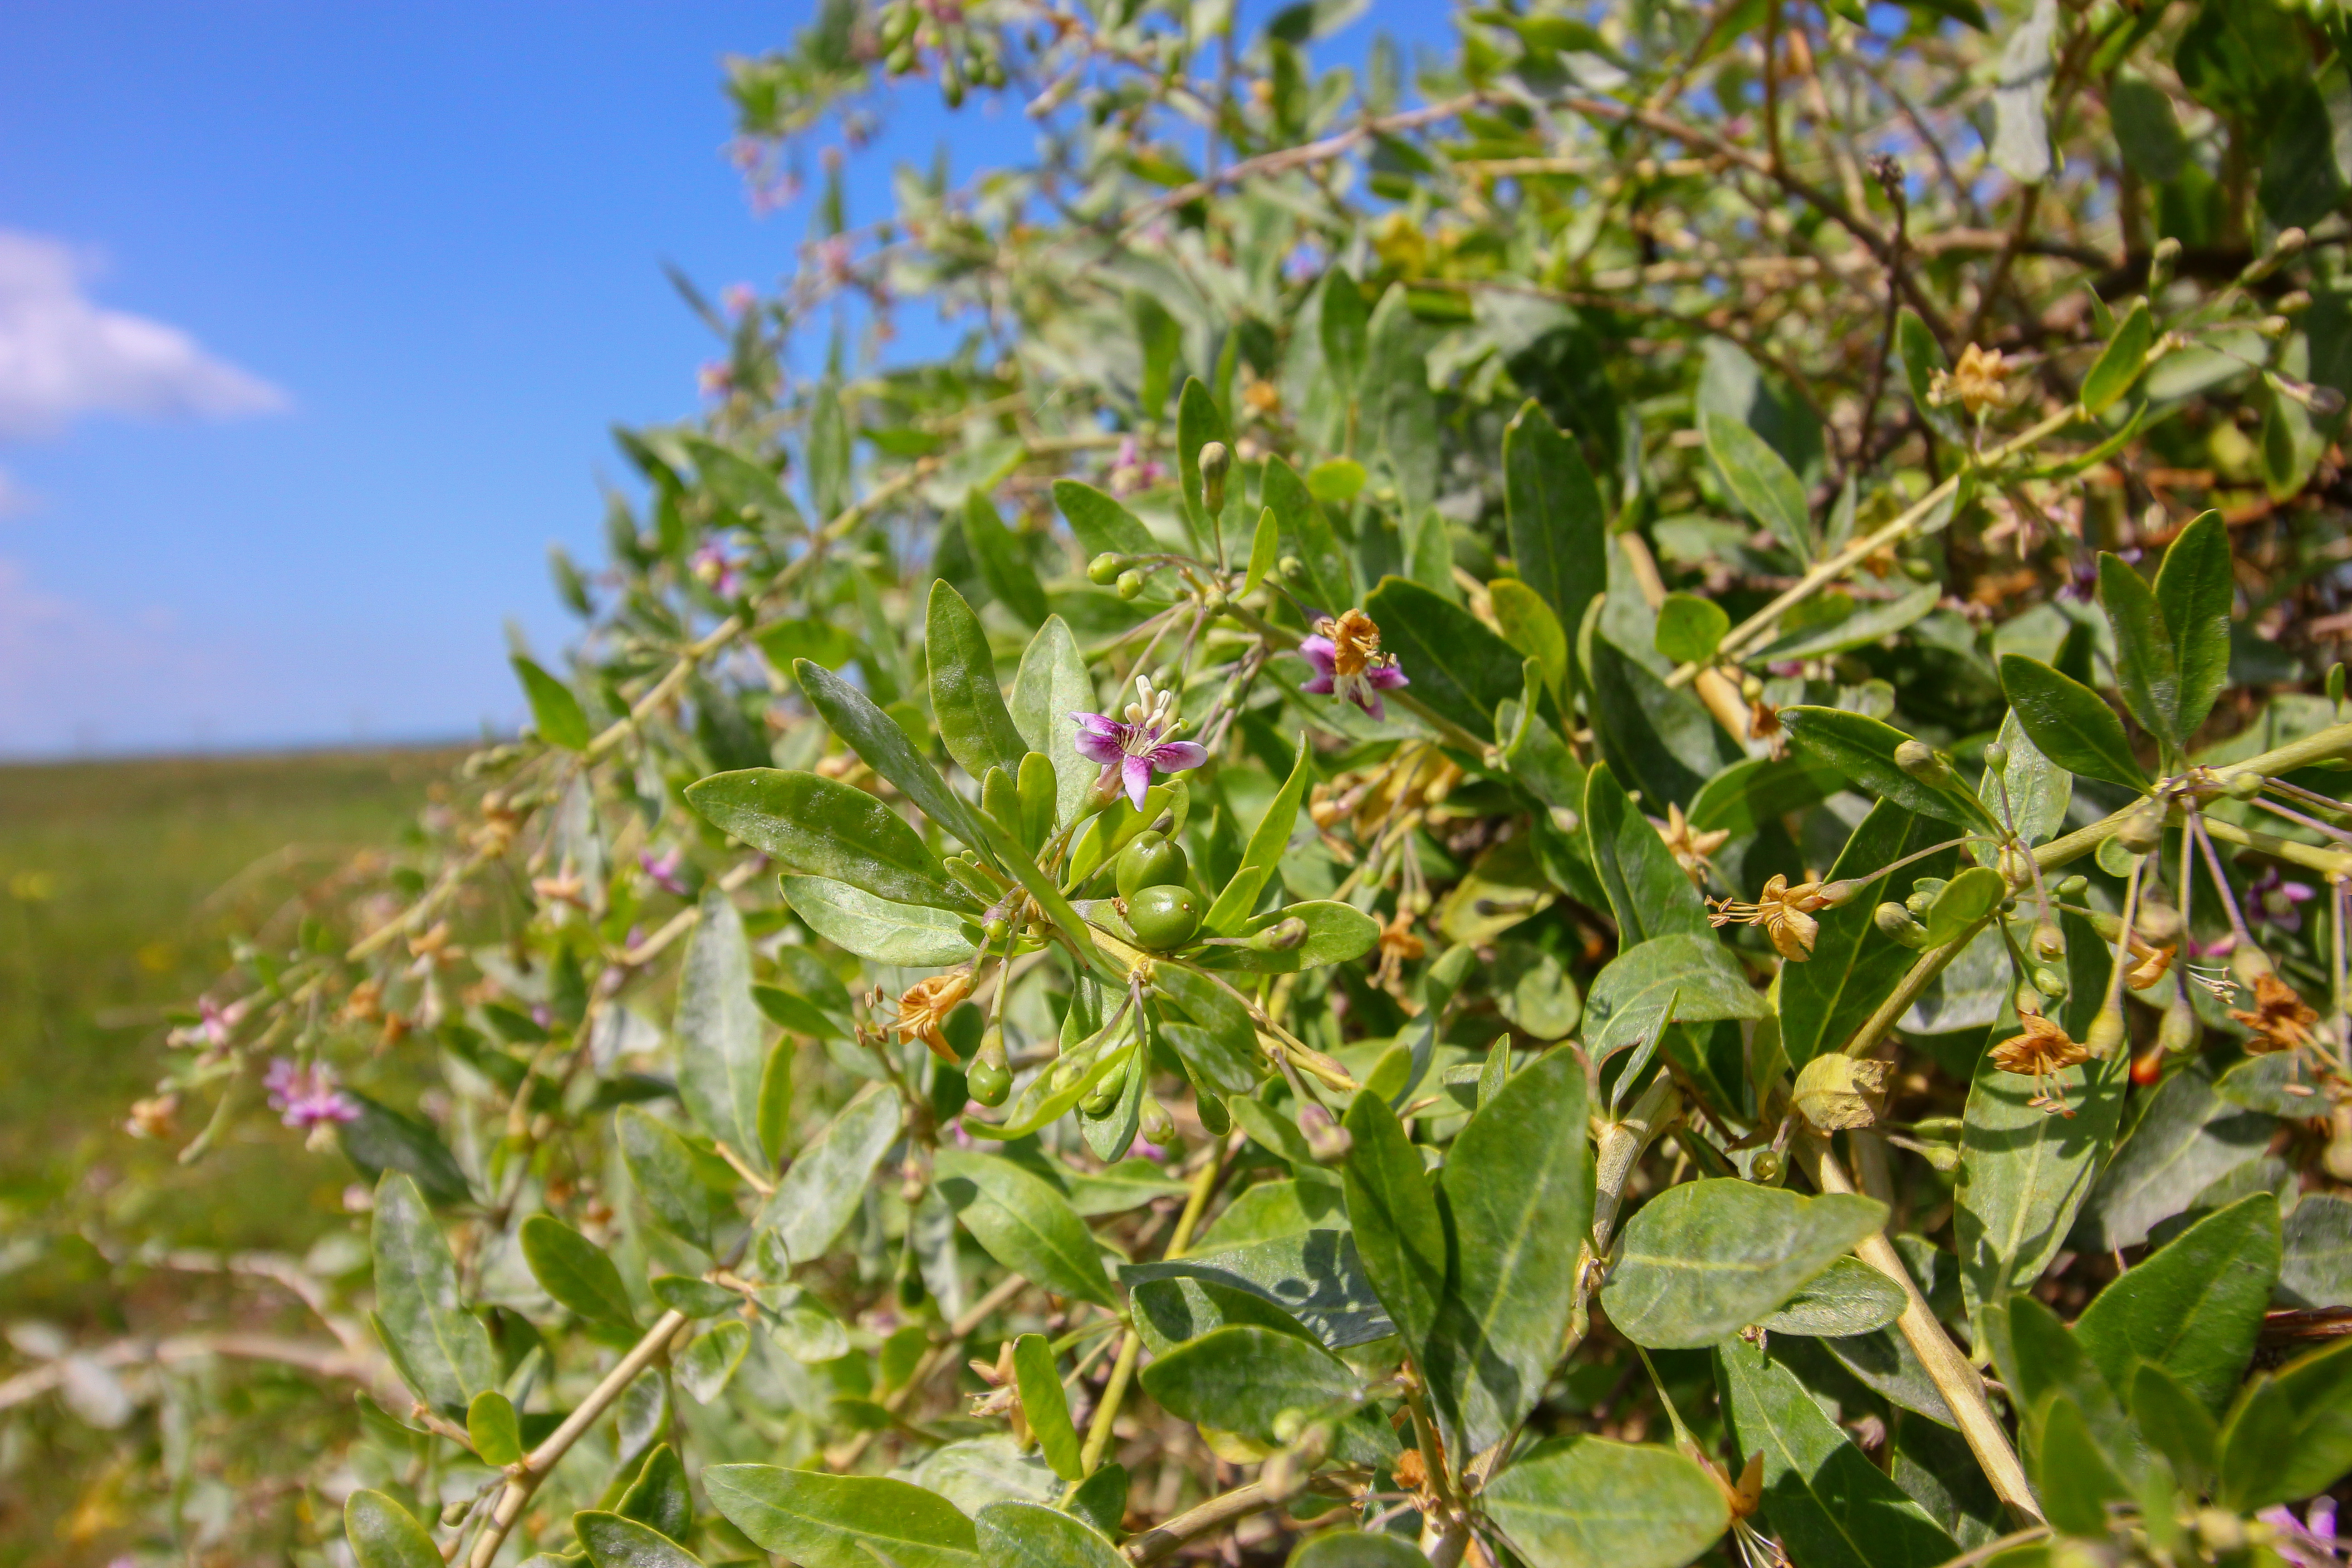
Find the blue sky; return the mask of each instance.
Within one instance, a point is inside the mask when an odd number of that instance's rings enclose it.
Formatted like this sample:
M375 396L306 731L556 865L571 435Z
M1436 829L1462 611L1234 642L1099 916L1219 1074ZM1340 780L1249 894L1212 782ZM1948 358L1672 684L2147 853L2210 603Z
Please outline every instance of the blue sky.
M598 560L599 479L620 477L607 426L688 414L711 341L661 278L667 259L711 289L737 280L772 284L807 233L806 205L755 216L724 153L732 128L719 86L721 56L780 46L810 15L810 0L585 3L18 0L0 55L0 757L458 736L520 718L501 627L511 617L544 655L569 633L544 574L551 541ZM852 219L879 215L887 169L950 140L956 174L1021 154L1031 134L1012 107L948 116L927 93L908 93L883 139L851 163ZM1441 7L1381 0L1373 19L1426 37L1443 24ZM1374 29L1360 24L1334 47L1359 55Z

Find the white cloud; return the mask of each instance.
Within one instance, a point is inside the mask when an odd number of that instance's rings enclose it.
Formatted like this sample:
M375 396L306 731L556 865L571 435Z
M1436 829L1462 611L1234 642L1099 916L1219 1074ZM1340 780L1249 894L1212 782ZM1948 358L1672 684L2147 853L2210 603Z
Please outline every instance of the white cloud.
M76 416L100 412L160 417L226 418L280 411L289 405L285 394L265 380L209 353L187 332L157 321L101 307L83 292L91 270L89 259L57 239L0 229L0 439L51 435Z

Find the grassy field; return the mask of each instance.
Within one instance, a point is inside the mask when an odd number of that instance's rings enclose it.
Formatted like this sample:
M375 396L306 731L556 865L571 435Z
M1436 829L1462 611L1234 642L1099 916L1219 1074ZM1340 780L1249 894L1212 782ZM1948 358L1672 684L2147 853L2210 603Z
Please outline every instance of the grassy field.
M184 1005L222 975L231 934L285 919L291 897L359 848L392 843L460 753L418 750L0 766L0 1328L47 1322L76 1344L162 1329L201 1304L183 1298L184 1276L130 1294L87 1239L93 1235L187 1246L301 1248L335 1211L351 1170L339 1156L305 1153L298 1135L266 1124L216 1152L201 1171L181 1169L173 1144L132 1140L121 1130L127 1106L152 1087L164 1054L165 1008ZM104 1562L103 1477L85 1470L105 1449L26 1407L37 1428L0 1441L0 1564Z

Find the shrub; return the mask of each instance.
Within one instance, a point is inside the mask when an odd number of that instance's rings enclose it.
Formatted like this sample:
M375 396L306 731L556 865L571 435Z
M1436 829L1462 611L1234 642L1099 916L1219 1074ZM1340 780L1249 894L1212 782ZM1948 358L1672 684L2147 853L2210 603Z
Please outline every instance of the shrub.
M827 7L793 51L731 67L752 180L781 182L821 126L857 131L885 78L920 70L1037 115L1039 155L960 190L905 170L887 220L845 227L837 158L804 268L776 298L698 305L727 343L705 419L621 434L645 499L613 500L609 567L557 575L586 628L562 668L515 661L534 716L370 883L342 886L295 945L253 946L193 1022L145 1130L206 1107L197 1150L273 1110L363 1172L372 1269L298 1275L364 1392L349 1444L251 1468L343 1516L363 1568L545 1553L539 1561L1106 1564L1222 1549L1232 1562L1597 1564L2322 1560L2329 1505L2287 1512L2352 1469L2347 1093L2342 689L2340 420L2351 375L2341 14L2244 0L2166 5L1746 1L1465 12L1451 57L1317 69L1313 46L1360 7L1296 5L1246 36L1216 6L980 4ZM926 302L971 325L950 357L795 377L795 335Z

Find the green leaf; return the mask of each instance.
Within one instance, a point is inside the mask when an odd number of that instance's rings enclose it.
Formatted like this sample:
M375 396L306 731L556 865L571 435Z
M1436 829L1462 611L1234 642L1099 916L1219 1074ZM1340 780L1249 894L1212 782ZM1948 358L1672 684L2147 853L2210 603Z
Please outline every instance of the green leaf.
M1619 927L1621 953L1653 939L1678 932L1702 938L1716 946L1702 897L1649 820L1636 807L1606 763L1596 763L1587 773L1582 806L1594 867Z
M1253 535L1250 553L1241 585L1234 597L1244 596L1255 591L1257 586L1277 564L1280 552L1281 533L1279 520L1271 507L1263 507Z
M1365 608L1381 628L1383 648L1396 656L1415 700L1481 740L1494 739L1494 714L1497 703L1522 694L1522 657L1465 608L1417 583L1390 575L1368 598Z
M948 1148L940 1152L935 1167L940 1190L967 1229L995 1261L1051 1291L1116 1309L1117 1299L1103 1270L1100 1247L1062 1193L1044 1178L1004 1158Z
M1843 775L1813 757L1800 753L1779 759L1758 757L1737 762L1709 779L1691 800L1685 814L1694 831L1728 830L1736 839L1745 837L1790 813L1808 809L1845 787Z
M1318 502L1318 495L1279 455L1267 458L1261 484L1263 503L1274 510L1277 520L1281 552L1300 562L1301 578L1291 586L1315 609L1335 615L1357 603L1354 580L1348 557ZM1351 464L1360 485L1362 469Z
M930 763L920 756L902 728L855 686L811 661L800 660L793 667L796 680L828 725L871 768L898 789L930 820L969 846L980 847L984 841L972 809L951 792Z
M1948 408L1935 402L1932 395L1936 372L1948 370L1948 364L1933 334L1917 313L1906 305L1897 315L1896 347L1914 406L1925 424L1947 441L1963 440L1963 433Z
M1300 1546L1290 1557L1285 1568L1427 1568L1428 1559L1404 1538L1372 1531L1337 1531L1317 1536Z
M1115 1461L1105 1461L1077 1485L1069 1489L1059 1502L1060 1510L1085 1523L1108 1539L1119 1533L1131 1488L1130 1476L1124 1466ZM1114 1555L1113 1563L1124 1568L1124 1560Z
M2282 1305L2310 1307L2352 1304L2352 1200L2334 1194L2305 1194L2285 1224L2284 1258L2277 1295Z
M361 1091L346 1089L342 1092L357 1106L359 1116L337 1127L338 1142L345 1156L373 1183L388 1171L401 1171L415 1179L426 1197L437 1206L465 1202L472 1196L466 1174L435 1129L423 1120L396 1111Z
M2066 1244L2078 1250L2111 1251L2145 1243L2153 1226L2183 1209L2210 1183L2263 1152L2277 1125L2275 1118L2239 1108L2217 1096L2210 1071L2199 1063L2168 1077L2155 1091L2102 1171L2084 1207L2084 1216ZM2079 940L2070 935L2070 954Z
M2063 1243L2116 1136L2126 1075L2126 1053L2081 1063L2051 1075L2051 1087L2063 1090L2072 1116L2057 1116L2031 1102L2038 1093L2035 1079L2000 1069L1988 1051L1979 1059L1965 1108L1954 1228L1965 1299L1971 1312L2035 1281ZM2078 918L2068 917L2065 927L2070 947L2096 944L2095 936Z
M2239 1383L2256 1341L2278 1272L2282 1241L2277 1199L2260 1192L2210 1215L2106 1286L2075 1323L2075 1336L2119 1396L2129 1397L2136 1363L2155 1363L2217 1415Z
M2085 1353L2080 1342L2051 1310L2032 1295L2020 1293L1985 1307L1979 1314L1978 1328L2009 1390L2011 1405L2021 1413L2021 1424L2029 1438L2047 1403L2063 1396L2080 1409L2095 1438L2114 1457L2133 1463L2141 1462L2145 1445L2123 1411L2121 1402Z
M1368 1089L1355 1095L1343 1121L1353 1141L1341 1168L1342 1184L1357 1251L1373 1289L1409 1349L1417 1354L1427 1345L1445 1285L1447 1269L1445 1237L1437 1200L1425 1175L1423 1161L1384 1097Z
M1425 331L1410 308L1407 288L1392 282L1375 307L1369 324L1368 374L1364 385L1360 426L1366 444L1392 477L1406 518L1421 517L1434 499L1438 474L1440 432L1436 400L1428 381Z
M873 1172L899 1136L902 1116L897 1094L877 1084L865 1089L796 1157L762 1208L758 1227L772 1230L793 1263L812 1261L825 1255L860 1202Z
M1781 1308L1759 1321L1759 1326L1770 1333L1843 1338L1869 1333L1896 1321L1907 1304L1908 1297L1898 1283L1855 1257L1836 1258L1827 1270L1800 1288Z
M1230 444L1230 433L1211 391L1196 377L1188 377L1180 394L1176 426L1176 447L1181 510L1198 553L1216 558L1221 520L1208 516L1202 507L1199 452L1210 440ZM1230 483L1226 499L1230 505L1241 486Z
M2135 569L2110 552L2102 552L2098 559L2099 595L2115 633L2116 679L2126 703L2144 730L2176 747L2185 742L2179 728L2179 680L2174 644L2153 592Z
M2246 1512L2328 1490L2352 1468L2352 1340L2340 1340L2250 1383L2238 1397L2221 1435L2219 1501Z
M768 1061L760 1011L752 997L751 954L740 913L727 892L714 885L700 900L701 916L680 969L674 1032L679 1041L679 1090L682 1100L705 1130L759 1169L774 1163L760 1131L761 1085Z
M813 391L809 405L805 446L810 499L821 525L841 515L854 500L851 437L837 384L830 375Z
M2048 177L2053 165L2047 109L2053 69L2053 47L2061 18L2057 0L2036 0L2020 15L2000 54L1991 98L1994 132L1989 151L1993 163L2021 185L2036 184Z
M1758 523L1773 532L1802 562L1810 564L1820 552L1802 483L1778 451L1745 422L1710 410L1699 414L1700 433L1706 451L1735 501Z
M593 1568L701 1568L701 1561L664 1533L641 1521L613 1512L584 1510L573 1515L573 1529Z
M2024 731L2014 710L2005 714L1996 740L2009 752L2004 767L1997 772L1988 768L1979 784L1979 797L1996 816L2011 823L2021 842L2031 846L2049 839L2063 826L2072 794L2073 773L2052 763ZM1970 848L1981 865L1996 865L1999 850L1992 846L1976 845Z
M1105 1537L1075 1515L1029 1501L1009 1500L991 1503L982 1510L976 1519L978 1546L983 1559L994 1568L1127 1568L1127 1562Z
M1730 624L1728 613L1715 601L1686 593L1670 593L1658 608L1655 644L1658 653L1680 664L1704 664L1711 661Z
M530 1215L520 1226L519 1239L526 1262L539 1284L557 1303L589 1323L606 1325L632 1335L637 1328L635 1312L615 1264L602 1248L549 1215Z
M1181 1197L1189 1192L1189 1184L1168 1175L1161 1165L1139 1155L1118 1160L1099 1172L1083 1173L1064 1170L1063 1176L1073 1208L1083 1217L1123 1213L1164 1197Z
M362 1489L352 1493L344 1507L345 1532L359 1568L443 1568L442 1554L425 1528L395 1500L382 1491Z
M487 1465L501 1468L519 1462L524 1454L519 1420L512 1403L504 1393L487 1388L475 1395L468 1406L465 1421L467 1435L478 1457Z
M2045 757L2074 773L2144 791L2150 784L2148 774L2137 760L2118 718L2095 692L2042 661L2014 653L2000 658L2001 682L2018 723Z
M736 1216L731 1195L739 1178L722 1159L696 1148L674 1130L634 1105L622 1107L614 1119L622 1152L631 1178L659 1221L673 1233L708 1252L717 1252L719 1229Z
M1200 1079L1224 1095L1245 1095L1255 1089L1264 1074L1264 1060L1258 1049L1255 1026L1244 1005L1217 984L1171 961L1154 965L1153 986L1190 1016L1206 1040L1172 1040Z
M739 1309L744 1303L741 1296L726 1287L691 1276L667 1274L656 1276L649 1283L653 1295L665 1308L695 1319L708 1319Z
M1932 816L1972 829L1998 827L1991 816L1951 774L1940 783L1917 778L1904 771L1894 759L1896 748L1912 738L1894 727L1861 713L1816 706L1799 706L1782 710L1779 716L1794 742L1843 773L1853 783L1917 815Z
M793 869L831 879L885 900L944 909L971 908L972 897L950 882L940 862L907 822L874 795L848 784L807 772L759 768L713 774L687 786L687 802L708 821Z
M1319 1345L1291 1333L1255 1324L1225 1326L1178 1345L1142 1371L1141 1385L1156 1403L1181 1418L1239 1433L1261 1443L1277 1443L1275 1424L1284 1411L1297 1410L1311 1417L1347 1413L1364 1400L1363 1381L1352 1368Z
M1594 1180L1590 1142L1584 1137L1588 1096L1581 1065L1573 1051L1554 1050L1510 1078L1454 1139L1438 1186L1450 1244L1445 1285L1422 1367L1454 1453L1481 1452L1516 1427L1537 1404L1569 1330L1577 1254L1590 1229Z
M1623 950L1597 975L1585 999L1585 1049L1597 1064L1634 1043L1668 994L1679 994L1672 1022L1695 1023L1762 1017L1768 1009L1764 996L1753 988L1737 960L1713 936L1674 931Z
M1384 1338L1397 1331L1366 1273L1352 1234L1342 1229L1314 1229L1232 1247L1209 1246L1181 1259L1121 1266L1119 1278L1131 1287L1160 1280L1193 1280L1246 1293L1282 1310L1327 1347L1335 1351Z
M677 1357L673 1368L677 1380L698 1404L709 1405L720 1396L745 1356L749 1346L750 1328L742 1319L723 1320L698 1334Z
M588 721L579 700L570 688L532 660L518 654L509 660L525 690L532 712L534 725L542 740L569 751L584 751L593 740Z
M1333 383L1345 399L1352 401L1366 365L1369 312L1360 287L1343 267L1334 266L1325 276L1319 296L1318 331L1324 360Z
M1307 491L1316 500L1335 505L1345 504L1360 493L1369 479L1369 474L1361 463L1348 458L1333 458L1314 465L1303 478ZM1270 466L1282 460L1277 457L1270 459Z
M1929 1515L1865 1457L1787 1368L1747 1342L1726 1340L1713 1352L1725 1411L1736 1447L1742 1455L1763 1454L1763 1512L1792 1560L1811 1568L1927 1568L1958 1555L1958 1546Z
M1803 1286L1886 1221L1885 1205L1853 1194L1824 1194L1811 1198L1730 1178L1710 1178L1675 1185L1643 1206L1624 1227L1601 1299L1612 1326L1636 1343L1654 1348L1698 1348L1710 1345L1780 1309Z
M2213 1474L2219 1438L2218 1423L2203 1403L2160 1366L2144 1362L2137 1366L2128 1388L2130 1411L2139 1430L2172 1465L2178 1476L2199 1490Z
M1782 1049L1792 1066L1800 1068L1823 1052L1839 1049L1891 994L1918 955L1877 929L1873 917L1877 903L1896 898L1910 878L1948 874L1954 855L1947 850L1905 868L1900 884L1880 876L1838 907L1819 911L1814 953L1807 963L1782 966L1776 989ZM1880 801L1853 831L1831 869L1832 879L1864 879L1906 856L1952 837L1951 826L1939 819L1916 816L1892 801Z
M2080 400L2086 414L2096 416L2121 399L2137 381L2153 342L2154 330L2147 300L2137 300L2101 352L2084 380Z
M986 493L976 488L966 495L962 530L982 579L1000 603L1032 627L1042 625L1049 614L1047 601L1021 537L1008 531Z
M2229 677L2231 616L2234 588L2228 529L2219 510L2209 510L2193 521L2167 548L2152 593L2170 637L2177 661L2179 738L2185 746L2203 723Z
M1079 1442L1050 1344L1041 1333L1024 1333L1014 1340L1013 1366L1022 1411L1039 1444L1042 1454L1056 1475L1072 1482L1083 1478Z
M2190 155L2187 140L2179 129L2169 93L2136 71L2118 71L2107 86L2105 95L2110 121L2126 167L2151 185L2166 184L2179 176Z
M1508 577L1496 579L1488 585L1489 598L1505 640L1517 651L1535 660L1546 687L1558 703L1567 700L1570 652L1565 630L1548 603L1525 583Z
M1530 1568L1681 1568L1705 1552L1729 1525L1729 1510L1718 1486L1695 1460L1663 1446L1637 1446L1589 1436L1572 1436L1540 1443L1516 1458L1480 1495L1485 1511Z
M1601 626L1608 600L1596 598L1579 631L1577 647L1595 733L1601 753L1630 788L1639 788L1653 809L1691 801L1706 781L1737 758L1731 743L1701 704L1686 691L1671 689L1634 655L1613 641Z
M2042 1410L2038 1440L2032 1445L2037 1489L2052 1527L2066 1535L2104 1540L2108 1531L2105 1503L2127 1499L2131 1492L2095 1438L2081 1406L2061 1394Z
M904 1568L984 1568L990 1560L979 1553L973 1522L943 1498L910 1483L883 1477L839 1476L758 1465L709 1466L701 1472L705 1490L712 1505L756 1546L809 1568L877 1568L880 1561Z
M970 922L943 909L891 901L828 878L783 875L779 882L792 912L819 936L858 955L881 963L917 968L937 967L961 963L975 952L975 943L964 933Z
M1255 909L1258 900L1286 855L1313 772L1307 738L1303 731L1298 737L1292 769L1252 833L1239 863L1202 920L1203 935L1235 935Z
M424 1403L444 1415L461 1419L475 1394L499 1384L497 1363L486 1328L467 1308L459 1291L455 1262L446 1242L414 1181L401 1173L387 1173L376 1185L372 1227L376 1331L404 1380Z
M1999 872L1979 865L1961 870L1946 883L1930 905L1925 921L1929 944L1938 946L1954 942L1990 914L2009 895L2007 882Z
M1064 479L1054 481L1053 497L1089 560L1099 554L1141 555L1158 553L1162 548L1145 525L1118 500L1092 486L1075 479Z
M983 778L992 765L1015 775L1031 743L1016 727L999 687L986 632L962 595L942 578L932 582L928 603L925 644L933 717L949 754L974 779Z
M1876 643L1916 624L1937 607L1944 590L1940 584L1930 582L1895 599L1859 608L1831 622L1801 626L1744 658L1744 662L1753 664L1777 660L1817 658Z
M1313 1332L1280 1307L1250 1291L1197 1279L1180 1277L1135 1281L1129 1293L1137 1329L1155 1359L1165 1355L1178 1345L1229 1325L1255 1326L1319 1342ZM1261 1184L1248 1190L1258 1193L1270 1185L1290 1187L1294 1183Z
M1549 606L1563 632L1580 626L1588 605L1608 589L1606 518L1601 492L1576 443L1556 427L1538 404L1530 398L1505 428L1503 453L1505 499L1510 551L1518 577Z
M1006 870L1019 882L1079 961L1108 981L1125 978L1113 971L1096 947L1088 926L1082 921L1053 879L1040 868L1035 859L1008 831L984 817L981 821L984 841Z
M1076 747L1076 728L1070 715L1096 710L1097 697L1076 638L1059 616L1049 617L1025 648L1015 676L1011 710L1013 722L1028 750L1045 753L1052 762L1056 782L1056 822L1075 821L1097 773L1099 765L1079 755Z

